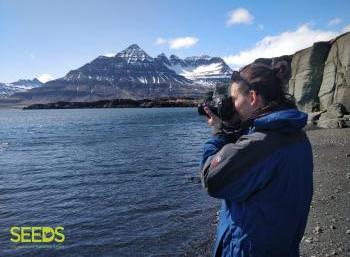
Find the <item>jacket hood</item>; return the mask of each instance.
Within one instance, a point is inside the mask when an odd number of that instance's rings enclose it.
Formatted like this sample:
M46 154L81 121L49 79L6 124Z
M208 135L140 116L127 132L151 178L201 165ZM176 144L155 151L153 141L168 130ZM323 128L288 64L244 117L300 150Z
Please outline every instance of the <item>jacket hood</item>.
M305 113L295 108L291 109L278 110L264 116L257 118L254 122L254 126L256 131L261 130L274 130L279 131L285 133L289 133L293 132L297 130L301 130L307 123L308 115Z

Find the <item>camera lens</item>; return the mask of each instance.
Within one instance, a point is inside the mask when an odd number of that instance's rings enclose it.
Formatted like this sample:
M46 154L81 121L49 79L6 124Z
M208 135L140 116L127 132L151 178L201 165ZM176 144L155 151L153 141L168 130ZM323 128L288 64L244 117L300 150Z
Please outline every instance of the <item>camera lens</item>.
M235 109L233 104L232 103L232 98L230 97L223 97L225 98L221 98L218 104L218 116L223 120L228 120L232 118L235 114Z

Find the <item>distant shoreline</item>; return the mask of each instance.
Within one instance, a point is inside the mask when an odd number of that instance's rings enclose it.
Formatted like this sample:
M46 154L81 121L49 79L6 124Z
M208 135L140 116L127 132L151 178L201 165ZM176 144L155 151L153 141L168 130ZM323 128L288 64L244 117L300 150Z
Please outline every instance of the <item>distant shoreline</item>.
M85 102L71 102L61 101L50 103L38 104L34 104L26 106L21 109L26 110L49 109L69 109L92 108L148 108L171 107L197 107L200 101L196 99L190 98L183 98L179 99L173 98L168 99L157 99L153 100L147 99L138 100L126 99L101 100L97 101Z

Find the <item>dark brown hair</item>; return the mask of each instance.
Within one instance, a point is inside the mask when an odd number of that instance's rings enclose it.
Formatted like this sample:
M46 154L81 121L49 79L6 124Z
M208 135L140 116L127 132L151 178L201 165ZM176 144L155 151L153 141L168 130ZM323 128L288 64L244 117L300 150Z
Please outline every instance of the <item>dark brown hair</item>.
M282 61L277 63L273 68L265 64L261 63L253 63L248 65L244 67L238 72L236 72L236 76L232 75L232 81L239 80L240 77L243 83L240 83L241 87L243 85L246 92L250 90L254 90L257 94L261 95L267 105L273 102L279 105L282 105L291 108L295 108L296 106L294 97L284 92L283 85L288 72L288 62Z

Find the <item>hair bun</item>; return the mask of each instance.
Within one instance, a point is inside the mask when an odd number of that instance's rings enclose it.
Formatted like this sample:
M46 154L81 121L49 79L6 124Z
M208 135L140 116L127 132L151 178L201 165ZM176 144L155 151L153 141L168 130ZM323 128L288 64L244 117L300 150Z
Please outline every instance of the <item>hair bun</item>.
M278 61L280 62L276 63L272 69L274 73L281 81L286 81L284 80L289 79L290 73L290 68L287 62L288 61Z

